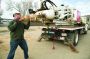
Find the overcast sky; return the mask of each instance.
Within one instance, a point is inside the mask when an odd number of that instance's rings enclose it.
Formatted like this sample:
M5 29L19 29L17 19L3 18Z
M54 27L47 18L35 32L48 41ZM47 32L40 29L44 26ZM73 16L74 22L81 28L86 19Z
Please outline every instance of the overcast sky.
M90 0L50 0L53 1L56 5L60 6L59 5L63 4L68 5L79 10L81 13L81 15L89 15L90 13ZM4 11L3 16L1 17L6 18L12 18L12 12L15 12L13 11L6 11L6 3L4 3L8 0L2 0L1 6ZM20 2L20 0L14 0L12 1L19 2ZM35 0L33 1L37 1L39 0Z

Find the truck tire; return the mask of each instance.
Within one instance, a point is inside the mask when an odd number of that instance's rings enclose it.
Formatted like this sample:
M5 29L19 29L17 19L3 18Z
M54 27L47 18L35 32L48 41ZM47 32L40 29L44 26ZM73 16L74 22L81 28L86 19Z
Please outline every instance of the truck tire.
M70 33L68 33L68 41L71 42L74 46L78 46L77 45L79 41L79 35L78 31L74 31Z
M74 32L75 36L74 34L74 40L73 45L76 46L78 44L79 40L79 36L78 31L76 31Z
M84 31L84 34L87 34L88 30L88 24L85 24L85 27L83 31Z

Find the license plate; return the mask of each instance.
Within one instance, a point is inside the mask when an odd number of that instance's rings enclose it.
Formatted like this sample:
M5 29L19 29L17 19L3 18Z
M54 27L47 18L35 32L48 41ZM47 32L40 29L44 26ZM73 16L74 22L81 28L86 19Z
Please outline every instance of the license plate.
M60 37L60 40L64 40L66 38L64 37Z
M67 34L65 33L60 34L63 36L67 36Z

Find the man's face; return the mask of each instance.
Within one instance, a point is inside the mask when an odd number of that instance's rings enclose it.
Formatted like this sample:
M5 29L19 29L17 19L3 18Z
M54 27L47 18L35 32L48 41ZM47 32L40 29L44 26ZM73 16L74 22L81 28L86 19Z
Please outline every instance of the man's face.
M17 20L19 20L21 17L21 15L16 14L15 16L14 14L14 19Z

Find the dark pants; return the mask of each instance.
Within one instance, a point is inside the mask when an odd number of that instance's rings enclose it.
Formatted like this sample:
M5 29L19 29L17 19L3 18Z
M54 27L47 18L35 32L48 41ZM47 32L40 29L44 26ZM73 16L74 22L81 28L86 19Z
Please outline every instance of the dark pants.
M28 47L26 41L23 39L19 39L15 40L11 40L10 45L10 51L8 56L7 59L13 59L15 54L15 52L18 46L19 45L24 52L24 58L27 59L28 59Z

